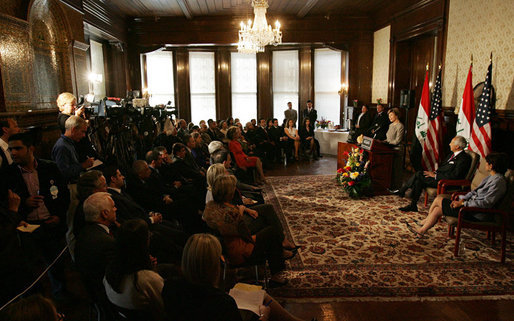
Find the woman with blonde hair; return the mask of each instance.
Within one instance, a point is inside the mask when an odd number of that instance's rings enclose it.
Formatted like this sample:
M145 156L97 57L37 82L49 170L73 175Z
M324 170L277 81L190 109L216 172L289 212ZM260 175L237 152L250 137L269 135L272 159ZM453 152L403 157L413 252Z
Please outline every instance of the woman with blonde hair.
M65 131L65 123L68 118L73 115L84 117L84 109L82 108L76 109L77 105L77 101L76 97L72 94L68 92L62 92L58 97L56 101L57 105L59 109L58 120L58 124L60 128L63 135Z
M206 199L206 203L213 200L212 191L215 179L220 176L225 174L226 172L225 166L221 163L219 164L214 164L209 167L206 174L206 178L208 187L207 188Z
M164 304L169 320L180 321L242 321L241 315L233 298L218 288L223 259L221 245L217 238L209 234L194 234L189 239L184 248L181 265L183 277L170 279L165 282L162 294ZM262 304L259 308L260 312L259 320L264 321L272 320L289 321L302 321L289 313L274 299L265 293Z

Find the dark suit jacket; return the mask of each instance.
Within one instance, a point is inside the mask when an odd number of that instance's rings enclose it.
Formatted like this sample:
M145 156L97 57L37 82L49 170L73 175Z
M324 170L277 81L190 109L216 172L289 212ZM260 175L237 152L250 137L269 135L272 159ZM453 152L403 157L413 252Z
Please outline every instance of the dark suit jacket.
M51 215L57 215L63 224L65 222L66 212L68 208L70 199L69 195L69 191L62 175L56 164L52 161L37 159L37 169L39 184L39 194L44 197L44 203ZM9 188L14 192L20 196L21 200L19 212L23 220L27 220L27 216L32 210L32 208L28 208L25 204L26 199L31 196L23 178L21 170L14 162L8 169L7 179ZM53 198L50 192L51 186L56 186L58 190L57 198Z
M380 140L385 140L386 138L386 134L388 130L389 126L389 120L386 112L384 110L382 113L375 115L375 117L371 126L368 131L368 136ZM371 130L375 130L374 134L371 133Z
M113 189L108 188L108 192L110 193L113 200L117 209L116 213L117 221L121 224L127 220L139 218L145 220L150 227L151 222L149 218L148 213L143 207L136 203L136 201L128 194L123 192L119 193Z
M471 158L464 150L451 160L450 159L453 154L451 153L439 167L436 172L436 180L438 181L444 179L464 179L470 168L471 164Z
M278 126L276 128L274 127L269 128L268 131L269 136L272 141L276 143L280 142L280 138L284 135L284 130L282 127Z
M102 284L102 280L104 276L106 267L113 258L116 252L115 239L105 231L102 227L95 223L87 223L77 238L75 249L75 261L79 270L85 278L85 281L95 290L101 290L103 286Z
M303 119L307 118L307 116L310 120L310 123L311 127L314 127L317 119L317 110L313 108L309 114L308 108L307 108L303 110Z
M361 118L359 123L357 124L358 118L361 115L359 114L355 120L355 125L359 125L359 126L360 127L355 129L358 130L362 133L366 132L371 125L372 120L370 114L369 116L369 112L366 112Z
M147 182L140 179L134 175L130 175L127 180L127 191L136 202L147 211L157 211L163 213L165 212L165 205L163 201L163 194L156 186L152 186Z

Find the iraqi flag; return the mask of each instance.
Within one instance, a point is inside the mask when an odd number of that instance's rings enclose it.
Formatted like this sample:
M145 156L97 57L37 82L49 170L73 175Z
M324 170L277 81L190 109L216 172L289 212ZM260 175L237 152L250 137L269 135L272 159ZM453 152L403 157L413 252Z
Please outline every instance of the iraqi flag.
M466 83L464 90L461 106L459 110L456 128L456 135L464 137L467 141L469 143L471 139L471 130L473 125L475 112L474 98L472 84L472 65L471 63L469 70Z
M431 171L435 169L435 164L428 159L424 148L427 137L427 132L429 128L430 103L429 90L428 71L427 69L420 102L418 110L418 114L416 119L416 123L415 134L420 144L423 148L422 155L422 165L424 169Z

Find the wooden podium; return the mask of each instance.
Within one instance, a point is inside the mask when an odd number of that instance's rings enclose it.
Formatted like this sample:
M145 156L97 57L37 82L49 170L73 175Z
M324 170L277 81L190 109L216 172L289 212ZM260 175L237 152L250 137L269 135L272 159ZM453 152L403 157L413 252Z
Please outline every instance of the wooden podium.
M344 152L350 152L352 147L359 147L365 150L369 153L369 159L370 163L368 167L368 172L371 178L373 191L374 195L380 195L389 194L388 190L391 186L392 181L393 163L393 159L396 151L387 144L381 142L367 137L360 146L353 144L339 142L338 147L338 155L337 164L338 168L343 167L347 159L344 155Z

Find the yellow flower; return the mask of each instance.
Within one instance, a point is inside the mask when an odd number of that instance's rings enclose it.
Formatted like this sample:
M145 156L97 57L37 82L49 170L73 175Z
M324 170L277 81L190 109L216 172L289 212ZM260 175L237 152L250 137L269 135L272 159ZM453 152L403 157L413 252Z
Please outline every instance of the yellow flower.
M341 175L344 177L348 177L348 173L346 172Z
M350 174L350 178L355 179L359 176L359 173L357 172L353 172Z
M359 167L360 165L360 163L356 163L356 166Z

